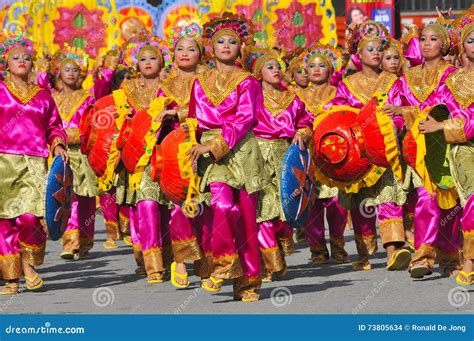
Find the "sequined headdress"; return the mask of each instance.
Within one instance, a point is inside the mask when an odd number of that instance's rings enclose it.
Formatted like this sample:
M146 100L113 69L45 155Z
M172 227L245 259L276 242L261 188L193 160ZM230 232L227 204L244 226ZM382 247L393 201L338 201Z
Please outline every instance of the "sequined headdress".
M174 48L178 42L181 38L186 37L192 39L196 42L200 49L201 53L203 52L203 44L202 37L203 29L200 24L196 21L180 21L174 28L171 32L173 36L169 42Z
M275 59L280 65L282 69L282 73L286 71L286 66L283 60L281 54L277 50L265 48L257 46L250 46L245 49L244 54L243 61L245 68L255 76L255 77L260 78L260 73L262 69L265 62L271 59Z
M161 59L162 65L167 66L171 64L171 55L169 45L165 41L149 32L145 30L143 30L132 37L125 42L122 47L123 57L124 63L129 67L135 67L138 63L140 51L145 48L149 48L156 51Z
M462 54L465 51L463 46L464 42L470 33L474 31L474 4L468 9L460 14L453 24L456 30L458 38L458 43Z
M324 60L332 67L333 71L339 71L342 66L342 53L340 50L329 45L324 45L317 43L307 49L303 55L303 61L306 68L310 62L316 58L321 58Z
M81 49L76 47L72 47L65 43L65 46L54 54L52 58L52 71L54 75L57 75L60 71L61 66L63 62L71 60L71 61L75 62L80 69L82 74L86 74L89 66L89 58L87 54Z
M241 43L245 43L249 47L253 42L254 25L243 16L228 12L224 12L222 16L214 18L205 24L203 28L204 32L204 44L211 46L213 42L221 36L227 34L235 36Z
M14 35L5 31L0 33L0 70L5 71L7 67L8 55L10 51L16 48L21 47L25 48L29 52L34 59L35 55L35 44L33 40L22 34L18 35Z
M284 60L288 66L287 68L290 73L292 73L300 69L304 69L304 65L303 58L305 50L303 48L299 47L290 51L284 51Z
M388 46L390 39L388 32L385 26L379 23L369 20L367 20L362 23L356 26L356 28L350 33L346 39L349 48L349 52L352 54L358 53L365 43L376 39L380 40L384 48Z

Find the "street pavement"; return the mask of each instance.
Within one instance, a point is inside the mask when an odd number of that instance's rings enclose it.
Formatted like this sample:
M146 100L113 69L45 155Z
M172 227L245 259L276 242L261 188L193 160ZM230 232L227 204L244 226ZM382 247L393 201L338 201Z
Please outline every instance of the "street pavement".
M371 271L353 272L350 264L313 266L308 264L309 250L306 245L296 244L296 253L286 258L290 270L285 278L271 283L264 283L260 291L261 300L253 304L232 301L232 282L228 280L219 293L210 294L199 287L199 278L190 276L191 286L184 290L176 290L169 281L159 284L148 284L143 276L138 276L134 274L135 264L132 248L120 241L118 249L106 250L101 246L105 236L103 218L97 216L96 241L89 260L65 261L59 257L61 249L60 242L48 241L45 262L38 270L46 282L41 292L24 291L14 296L0 296L0 314L190 314L470 314L474 313L474 288L465 289L458 286L453 278L442 278L436 268L433 275L422 280L412 280L407 271L389 272L385 270L385 255L379 241L379 251L370 259L373 267ZM355 259L356 250L352 230L346 229L346 248L350 256Z

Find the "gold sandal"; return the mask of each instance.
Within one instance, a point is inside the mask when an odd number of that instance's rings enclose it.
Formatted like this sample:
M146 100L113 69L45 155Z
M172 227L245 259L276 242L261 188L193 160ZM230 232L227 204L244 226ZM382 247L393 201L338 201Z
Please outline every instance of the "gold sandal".
M163 273L153 273L147 276L147 282L150 284L162 283L163 281Z
M405 270L408 266L411 260L411 252L406 249L397 249L399 250L395 250L390 259L386 267L386 269L390 271L399 270Z
M248 303L249 302L255 302L259 300L259 295L253 291L244 291L242 295L241 301L244 302Z
M118 246L116 242L117 241L111 240L105 240L107 241L103 242L103 247L106 249L114 249L118 248Z
M188 273L187 272L183 275L180 274L176 272L176 262L171 263L171 281L172 285L179 289L183 289L188 287L190 284L188 277ZM175 279L177 278L183 282L180 283Z
M24 276L26 283L26 288L31 291L34 291L39 289L43 286L44 282L45 281L41 278L40 278L38 273L37 273L31 278L26 275L24 275ZM38 280L39 280L37 284L31 285L33 283Z
M467 273L464 271L460 271L458 275L456 277L456 282L460 285L465 286L469 286L473 284L474 284L474 272L468 273ZM469 280L469 277L471 277L471 280Z
M0 291L0 295L13 295L18 293L19 291L19 284L17 283L6 283L2 289Z
M211 292L215 293L220 291L224 281L222 280L224 279L216 279L212 276L207 279L202 281L202 288L209 292Z

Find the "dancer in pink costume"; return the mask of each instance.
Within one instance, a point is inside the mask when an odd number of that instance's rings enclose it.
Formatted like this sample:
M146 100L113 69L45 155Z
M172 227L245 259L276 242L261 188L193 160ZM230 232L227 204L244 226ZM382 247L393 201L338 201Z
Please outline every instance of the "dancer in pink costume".
M407 267L410 259L410 252L402 248L405 242L405 235L403 221L403 208L406 198L402 185L391 170L378 169L375 167L368 176L373 186L361 189L358 193L352 194L341 193L339 197L343 206L350 209L359 258L353 265L355 270L370 270L371 266L367 258L377 250L375 222L378 213L380 232L383 245L387 252L387 270L399 270ZM350 35L349 43L352 53L356 54L361 63L361 70L352 75L345 78L338 85L335 98L330 105L346 105L356 108L362 108L372 97L377 92L387 93L385 107L386 112L392 116L392 121L398 132L403 128L403 118L402 114L392 115L392 107L401 105L400 93L400 82L396 75L385 71L379 72L384 50L387 46L390 38L384 26L370 21L366 21L355 29Z
M262 274L262 281L271 281L273 272L279 277L285 276L287 269L283 249L278 243L280 238L286 231L286 239L292 238L292 230L286 221L283 211L280 196L280 177L283 165L283 158L290 143L298 143L301 149L306 149L305 145L311 141L311 131L312 119L305 109L304 103L293 93L282 87L282 69L286 65L276 51L257 47L248 47L245 52L244 63L247 69L261 82L263 90L263 100L257 113L257 125L253 131L256 137L265 162L265 167L272 178L272 184L263 190L259 199L259 209L257 218L258 228L258 239L264 267Z
M336 263L348 263L350 260L344 248L344 232L347 221L347 210L338 203L338 188L318 183L317 199L310 212L309 217L305 225L305 234L310 248L311 256L310 263L315 264L323 264L329 261L329 253L326 245L325 232L325 216L329 227L331 256ZM315 44L306 50L302 57L311 86L299 91L299 96L306 106L306 110L315 118L320 115L325 105L334 98L337 89L330 84L332 77L340 71L342 66L342 56L339 50L327 45ZM314 147L312 142L309 149L313 152Z
M67 162L68 156L65 150L67 145L67 137L53 99L48 91L29 82L35 52L32 41L23 36L6 36L0 43L0 69L7 72L5 79L0 82L0 94L2 101L0 108L0 122L2 129L0 141L0 164L2 168L0 190L0 266L5 284L0 294L17 294L19 287L19 279L24 274L27 290L36 290L43 286L43 282L35 268L43 263L46 243L46 234L40 219L44 213L45 187L47 172L47 159L51 151L55 155L60 155Z
M171 283L179 289L189 287L189 281L185 263L194 261L194 273L202 278L202 281L209 278L213 269L212 256L212 250L209 243L211 236L209 235L212 222L212 212L206 204L195 202L199 206L197 218L191 219L186 216L178 205L174 206L171 213L170 230L171 243L175 262L171 263ZM172 69L170 73L160 86L160 91L163 91L165 96L173 99L174 103L169 106L169 110L165 110L158 119L171 124L171 128L178 128L180 124L185 123L188 116L189 104L191 90L198 73L203 71L201 60L204 51L202 39L202 29L197 22L182 22L179 26L175 27L173 41L174 60L176 67ZM202 196L198 201L204 200L204 196Z
M409 268L412 278L421 278L432 273L436 256L440 265L440 272L446 276L456 275L460 268L460 246L459 221L461 210L457 203L453 203L450 208L441 208L438 203L438 195L429 193L419 175L410 168L406 178L406 187L413 186L417 193L417 201L414 212L415 252ZM410 59L421 64L408 69L401 79L401 94L404 105L403 109L393 109L404 114L406 128L411 129L419 111L427 107L445 103L451 113L456 112L456 106L454 100L447 101L445 82L448 76L454 72L456 68L443 60L443 55L447 54L451 47L451 40L448 32L444 26L435 23L426 25L421 33L413 25L410 32L415 32L411 36L409 47L418 46L419 50L412 49ZM442 239L451 241L443 244Z
M84 113L94 102L93 97L79 85L79 77L88 71L88 57L82 50L67 46L54 54L52 61L52 71L57 81L55 86L57 90L53 95L59 113L63 121L63 125L68 135L68 152L73 173L73 185L74 197L71 209L71 216L62 237L63 251L60 258L67 259L77 259L87 257L90 249L93 247L94 237L97 185L96 177L90 166L86 156L80 152L80 141L79 124Z
M199 168L203 175L201 186L202 190L208 187L212 195L211 206L213 213L212 236L212 250L215 269L210 278L203 282L203 289L212 292L220 292L224 279L234 279L234 299L249 302L258 301L257 289L261 286L260 265L256 219L258 192L263 189L268 178L257 141L252 131L256 123L256 116L262 89L259 82L252 76L235 65L242 43L251 44L252 26L245 18L226 12L222 17L214 19L204 25L205 36L212 48L216 67L199 75L194 84L189 107L189 117L197 119L202 134L201 143L192 147L188 153L193 163L199 161Z

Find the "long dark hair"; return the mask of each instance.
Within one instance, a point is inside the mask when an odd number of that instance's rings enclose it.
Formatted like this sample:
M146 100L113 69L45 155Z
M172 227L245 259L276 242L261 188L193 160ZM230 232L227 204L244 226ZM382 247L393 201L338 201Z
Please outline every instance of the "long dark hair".
M357 10L361 12L364 16L366 16L365 12L359 7L353 7L349 10L347 18L347 25L350 25L352 22L352 15L353 11Z

